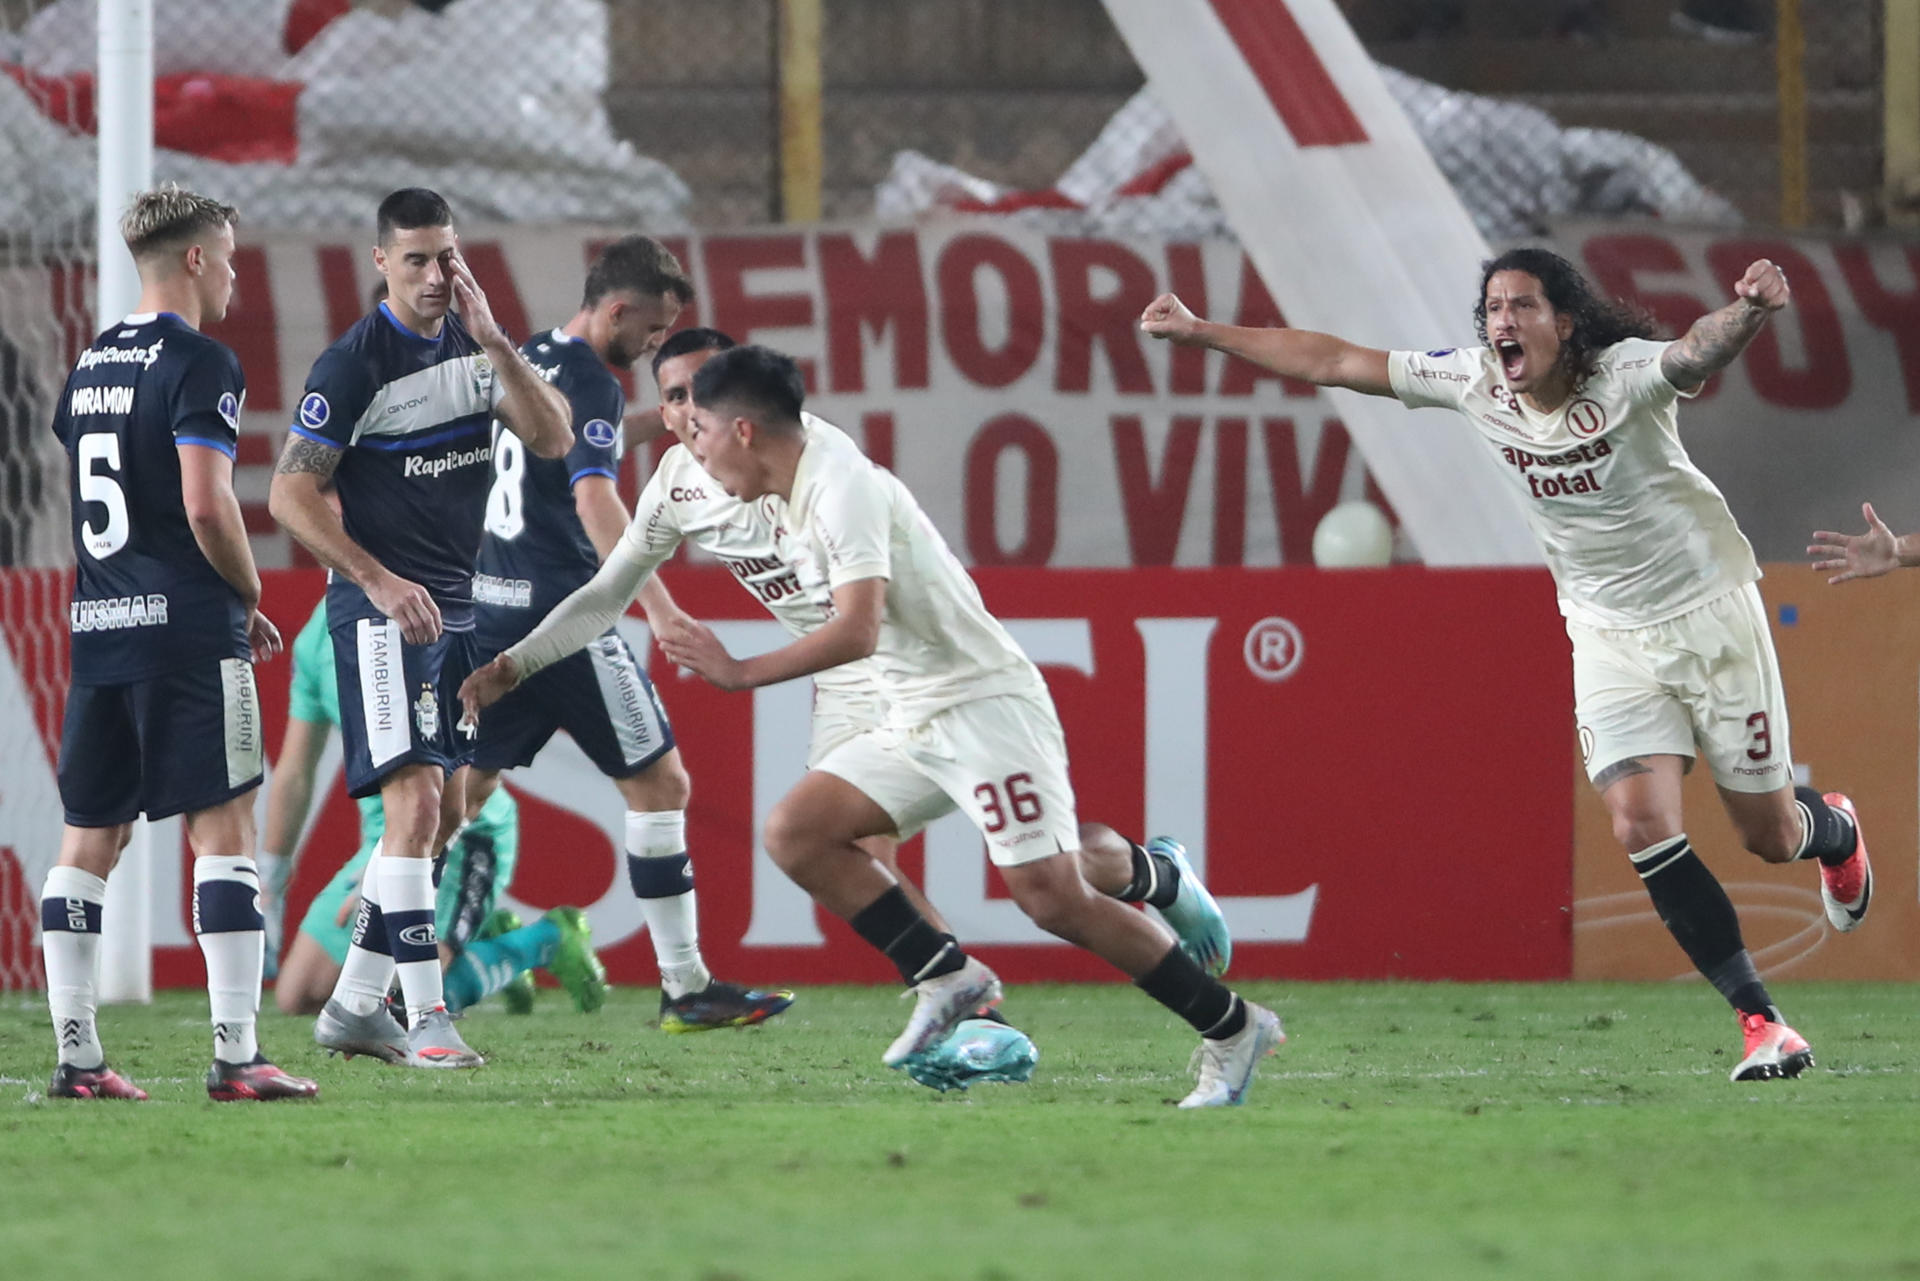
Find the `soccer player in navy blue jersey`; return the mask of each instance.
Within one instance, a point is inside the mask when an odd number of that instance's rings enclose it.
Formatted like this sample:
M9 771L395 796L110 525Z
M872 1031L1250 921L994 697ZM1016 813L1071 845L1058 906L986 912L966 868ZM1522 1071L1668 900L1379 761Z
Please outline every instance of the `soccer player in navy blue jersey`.
M80 357L62 393L52 426L69 457L76 571L70 609L72 670L61 743L59 782L66 821L58 862L46 878L42 901L43 947L59 1058L48 1093L56 1097L145 1099L146 1095L106 1065L95 1024L99 939L106 880L130 837L134 819L183 815L194 864L194 924L207 967L215 1052L206 1087L214 1100L311 1097L316 1083L284 1074L259 1052L255 1030L264 942L251 794L262 778L262 725L252 666L281 650L280 633L258 609L261 587L231 480L245 379L233 352L199 330L225 316L233 290L234 208L173 185L136 195L120 225L142 283L137 312L108 327Z
M332 998L316 1021L315 1040L329 1049L429 1067L468 1067L483 1062L456 1032L444 1006L430 861L460 825L472 739L456 727L457 688L475 662L472 578L491 473L492 427L496 415L536 457L562 458L573 443L568 407L500 328L460 252L449 205L435 192L411 187L391 194L379 205L374 259L389 296L316 360L272 483L269 506L276 519L330 571L327 604L340 692L348 790L356 797L379 793L386 821L381 849L368 865L352 944ZM385 994L397 968L410 1025L402 1030L384 1010ZM323 492L330 483L338 493L338 515Z
M655 352L694 291L676 259L657 240L633 234L603 248L588 271L580 309L564 326L532 337L522 349L535 368L567 397L576 441L564 460L532 459L509 432L496 427L493 482L474 584L481 658L487 659L523 638L554 606L592 579L625 531L629 516L615 488L623 447L624 394L614 374ZM529 764L557 730L566 730L625 800L625 845L630 882L648 925L662 979L661 1026L675 1032L759 1023L791 1005L791 992L762 992L713 978L700 953L693 873L684 827L690 786L668 719L641 662L613 629L508 695L480 722L467 798L469 817L495 791L501 770ZM651 579L649 608L672 602Z

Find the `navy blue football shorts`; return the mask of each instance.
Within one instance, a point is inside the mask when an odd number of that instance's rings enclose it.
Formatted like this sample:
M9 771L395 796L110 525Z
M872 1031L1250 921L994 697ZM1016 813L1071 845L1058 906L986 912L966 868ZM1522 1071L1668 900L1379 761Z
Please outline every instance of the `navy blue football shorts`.
M603 774L613 779L638 775L676 745L672 729L654 687L624 638L610 631L577 652L537 673L482 713L473 762L479 769L500 770L529 765L558 729L566 731Z
M387 777L408 763L438 764L448 774L472 762L473 736L459 728L461 710L456 691L477 664L477 646L472 632L443 632L437 640L421 646L403 643L399 624L386 618L360 619L331 630L339 696L346 779L350 796L358 798L378 793Z
M205 659L190 667L144 680L112 685L72 684L67 697L57 777L67 824L96 829L130 822L141 815L155 820L215 807L258 786L262 780L264 731L252 664L243 658Z

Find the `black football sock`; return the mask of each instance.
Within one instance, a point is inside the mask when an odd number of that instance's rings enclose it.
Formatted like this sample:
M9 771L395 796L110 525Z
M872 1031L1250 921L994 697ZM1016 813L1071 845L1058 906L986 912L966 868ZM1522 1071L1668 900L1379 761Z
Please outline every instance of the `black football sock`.
M1777 1021L1777 1013L1742 941L1737 915L1722 886L1681 835L1630 856L1648 891L1659 917L1696 967L1738 1012L1763 1014Z
M1821 793L1808 786L1795 786L1795 801L1803 819L1805 840L1797 859L1817 859L1827 866L1836 866L1852 856L1857 844L1857 830L1845 813L1828 805Z
M894 962L905 983L909 985L957 971L968 958L953 936L937 931L914 907L897 884L853 916L849 924L865 940Z
M1164 855L1149 851L1129 840L1132 862L1132 882L1116 896L1122 902L1145 902L1157 908L1166 908L1173 903L1179 890L1180 874L1174 863Z
M1154 968L1134 982L1148 995L1181 1017L1208 1039L1225 1039L1243 1030L1247 1021L1245 1002L1204 970L1175 945Z

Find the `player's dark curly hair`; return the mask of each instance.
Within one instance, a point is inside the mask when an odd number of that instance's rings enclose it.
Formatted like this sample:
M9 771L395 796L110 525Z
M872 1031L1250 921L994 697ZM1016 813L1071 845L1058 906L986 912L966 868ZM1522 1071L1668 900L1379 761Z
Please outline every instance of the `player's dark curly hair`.
M1503 271L1520 271L1534 276L1541 282L1547 301L1556 312L1572 317L1572 333L1562 345L1557 364L1570 374L1573 386L1577 389L1593 374L1598 353L1623 339L1660 337L1660 327L1649 312L1623 301L1602 299L1572 262L1542 248L1515 248L1483 263L1479 294L1474 309L1475 329L1482 344L1487 344L1486 288L1493 275Z

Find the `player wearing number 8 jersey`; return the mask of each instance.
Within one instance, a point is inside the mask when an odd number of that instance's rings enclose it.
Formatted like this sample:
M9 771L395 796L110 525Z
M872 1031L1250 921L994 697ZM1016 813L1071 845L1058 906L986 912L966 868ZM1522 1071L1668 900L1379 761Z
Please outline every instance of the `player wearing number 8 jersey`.
M1146 333L1184 344L1210 346L1290 377L1456 411L1473 426L1521 502L1554 577L1571 641L1580 742L1590 776L1663 921L1695 966L1734 1007L1745 1039L1735 1081L1797 1075L1813 1062L1807 1042L1783 1022L1745 948L1734 906L1684 836L1680 779L1697 757L1704 758L1747 849L1770 863L1817 859L1827 918L1836 930L1853 930L1868 910L1873 877L1851 800L1794 785L1785 702L1751 550L1718 490L1690 461L1677 433L1675 405L1732 362L1790 293L1784 275L1771 261L1755 261L1734 286L1736 301L1696 322L1679 342L1654 342L1652 321L1623 305L1600 300L1572 264L1542 249L1517 249L1485 263L1475 315L1483 347L1425 352L1371 350L1322 333L1226 327L1196 318L1171 294L1155 299L1141 318Z
M589 268L580 308L565 326L535 336L522 348L531 365L567 398L576 441L565 459L532 459L509 433L496 428L493 482L474 581L480 654L487 659L520 640L558 604L595 575L603 556L617 544L629 518L614 486L624 446L624 396L613 373L653 353L694 293L677 260L656 240L635 234L606 245ZM617 789L625 803L624 830L629 881L648 926L662 980L661 1026L670 1033L761 1023L791 1005L789 992L763 992L713 978L699 949L694 869L684 833L690 783L663 707L644 669L609 618L589 643L509 694L479 722L468 801L470 815L496 790L501 771L530 764L556 731L564 730Z
M120 226L141 278L139 309L101 334L75 365L55 414L54 429L70 460L76 569L71 608L72 672L61 742L59 782L66 820L58 862L47 875L42 902L43 945L59 1058L48 1094L57 1097L147 1097L106 1066L94 1023L104 883L139 818L183 814L194 863L194 925L206 961L215 1053L206 1088L215 1100L303 1097L317 1093L315 1083L284 1074L260 1055L255 1032L264 941L250 792L262 781L263 731L251 664L279 651L279 633L259 611L260 584L231 482L244 380L233 352L198 330L225 315L233 289L234 208L170 185L135 197Z

